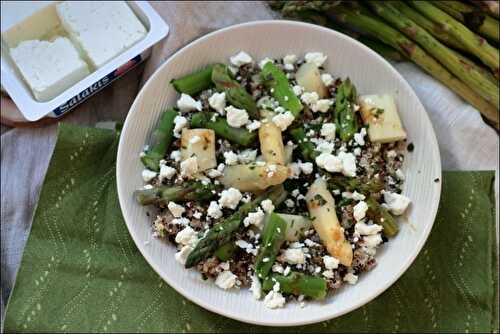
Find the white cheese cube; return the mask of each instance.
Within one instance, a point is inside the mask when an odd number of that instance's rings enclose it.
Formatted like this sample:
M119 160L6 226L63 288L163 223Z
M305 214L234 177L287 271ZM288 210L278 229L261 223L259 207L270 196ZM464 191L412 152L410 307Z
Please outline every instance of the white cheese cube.
M33 40L21 42L17 47L10 49L10 54L25 81L31 89L36 99L40 101L47 101L54 98L89 74L88 66L80 57L77 50L67 38L61 37L51 42L45 41Z
M86 55L95 68L99 68L112 59L131 47L146 35L146 29L136 16L129 6L123 1L65 1L56 5L57 12L62 24L68 33L71 39L80 47L82 52Z

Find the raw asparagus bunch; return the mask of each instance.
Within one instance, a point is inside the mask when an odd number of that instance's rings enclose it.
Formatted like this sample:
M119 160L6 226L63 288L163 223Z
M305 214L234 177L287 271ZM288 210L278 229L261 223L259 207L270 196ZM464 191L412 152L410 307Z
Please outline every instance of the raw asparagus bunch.
M232 215L226 219L214 225L202 239L198 243L193 251L189 255L186 261L185 267L188 268L192 267L201 261L213 255L216 250L223 245L228 243L233 237L234 233L240 229L244 218L264 200L269 199L277 206L280 200L282 200L286 193L282 186L277 186L270 188L261 194L252 201L243 205Z
M188 181L179 185L169 186L159 186L148 189L135 190L134 194L139 204L144 205L154 205L152 204L167 206L170 201L179 202L196 201L205 202L215 197L214 192L222 188L220 185L206 184L196 181Z

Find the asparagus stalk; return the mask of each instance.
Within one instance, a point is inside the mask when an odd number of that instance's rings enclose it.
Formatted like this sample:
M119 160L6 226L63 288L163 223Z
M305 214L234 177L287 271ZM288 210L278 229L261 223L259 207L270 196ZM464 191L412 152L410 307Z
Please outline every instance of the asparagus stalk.
M288 294L299 295L303 295L315 299L324 299L327 292L327 285L326 280L320 277L311 276L296 272L292 272L287 276L276 274L274 274L266 278L263 282L262 287L264 291L270 291L277 282L280 284L280 291Z
M401 61L405 60L404 56L399 52L393 48L385 44L366 37L361 35L357 40L370 48L376 52L380 55L388 60L397 61Z
M337 89L335 108L335 117L338 131L341 139L346 142L353 138L354 134L358 131L359 127L358 121L354 109L354 104L356 103L357 97L356 88L347 77Z
M225 92L227 100L233 105L239 108L245 109L253 119L259 119L259 113L255 102L252 96L236 81L231 76L228 67L222 64L213 64L212 80L218 90Z
M422 1L411 1L411 4L424 15L435 22L440 24L442 28L453 36L467 48L471 53L475 55L486 65L491 68L495 76L498 78L500 77L499 64L500 58L498 50L492 46L483 38L475 34L462 24L446 13L428 2Z
M244 204L232 215L226 219L214 225L202 239L198 243L193 251L189 255L186 261L185 267L188 268L192 267L201 261L211 256L221 246L231 241L234 233L240 229L243 219L247 216L249 212L253 210L265 199L269 199L275 203L282 197L284 190L282 186L277 186L268 189L252 201Z
M473 90L487 101L496 106L497 110L500 107L498 87L492 83L479 71L475 68L461 62L461 59L453 52L437 40L430 34L392 6L389 2L369 2L374 11L389 22L410 38L414 40L422 46L427 52L433 56L452 72L456 76L468 85Z
M226 119L223 117L218 117L214 118L214 116L218 116L214 113L208 113L201 112L193 114L191 121L191 128L205 128L214 130L215 134L219 137L225 138L231 142L237 144L244 146L249 146L255 143L257 139L257 135L256 132L251 132L243 128L236 128L229 126Z
M264 65L261 74L265 85L269 87L274 98L278 101L281 106L292 113L296 118L302 110L303 107L298 97L294 93L292 89L284 72L271 62L269 62Z
M153 142L150 149L141 158L142 163L149 169L155 171L159 171L160 168L159 165L160 160L163 159L172 141L173 136L174 120L177 115L176 111L172 109L168 109L162 114L159 125L156 129L153 134Z
M259 253L256 259L255 267L255 271L258 277L262 279L267 277L273 265L281 247L286 238L287 224L281 217L274 213L270 213L267 217L262 236Z
M315 151L315 146L310 142L306 136L304 128L295 128L290 130L290 134L294 140L294 141L299 147L302 157L307 161L314 161L317 155L319 155L317 151Z
M175 79L171 80L171 84L172 84L178 93L184 93L189 95L193 95L211 87L213 85L212 78L212 66L209 66L201 70L190 74L183 77L179 79Z
M446 1L435 1L432 3L453 17L463 23L472 30L478 32L484 36L492 39L498 42L499 40L499 21L489 16L477 9L469 5L459 1L453 0L448 0Z
M232 258L232 257L236 250L236 245L232 242L227 242L229 243L224 244L217 249L214 254L219 260L223 261L227 261Z
M337 6L335 10L329 13L332 17L340 22L345 23L371 34L374 37L395 48L419 66L458 94L476 108L489 120L498 128L498 112L496 108L474 92L466 85L450 73L439 63L431 57L417 45L398 31L377 19L357 13L342 6Z
M380 205L374 198L370 197L366 200L367 206L368 204L368 209L366 214L368 218L374 221L374 222L383 226L383 232L385 236L389 237L393 237L399 232L399 228L394 217L390 214L388 210Z
M137 190L133 193L140 205L151 205L153 204L166 206L171 201L177 202L196 201L202 202L207 201L215 197L214 193L222 188L220 185L206 184L196 181L192 181L188 182L185 182L179 185L169 186L162 186L154 187L151 189L143 189Z
M353 192L356 191L362 194L366 194L375 193L380 191L384 189L384 183L380 180L376 178L368 179L349 178L344 176L338 175L332 175L327 181L329 188L334 189L339 189L345 191Z

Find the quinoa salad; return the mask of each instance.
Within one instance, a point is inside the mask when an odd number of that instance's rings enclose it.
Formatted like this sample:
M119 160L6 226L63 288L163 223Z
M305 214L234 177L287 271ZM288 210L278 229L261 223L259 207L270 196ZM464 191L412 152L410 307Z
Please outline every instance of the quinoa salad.
M145 184L133 194L140 205L147 205L154 237L167 240L177 248L175 259L181 269L196 269L204 280L211 280L222 290L249 288L253 297L271 309L284 307L288 301L295 301L303 308L308 300L322 300L343 286L356 284L360 274L376 267L376 252L397 235L400 227L395 217L404 214L411 201L401 193L405 177L402 168L404 155L413 148L401 123L393 96L387 94L359 95L353 82L326 70L324 66L327 56L320 52L310 52L300 56L289 54L277 59L267 58L257 60L242 51L229 58L228 64L217 63L170 82L179 94L176 104L163 112L151 139L139 156L145 168L141 174Z

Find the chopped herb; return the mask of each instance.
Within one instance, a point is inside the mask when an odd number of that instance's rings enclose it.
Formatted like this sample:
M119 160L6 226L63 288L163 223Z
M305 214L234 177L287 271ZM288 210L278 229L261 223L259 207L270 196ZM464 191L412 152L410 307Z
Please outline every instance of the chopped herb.
M324 206L322 205L326 204L326 200L319 194L316 194L313 199L318 202L319 207L320 206Z

